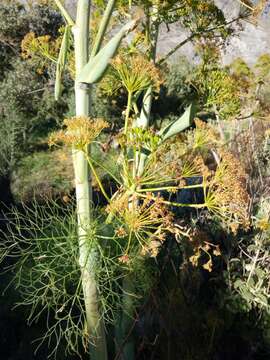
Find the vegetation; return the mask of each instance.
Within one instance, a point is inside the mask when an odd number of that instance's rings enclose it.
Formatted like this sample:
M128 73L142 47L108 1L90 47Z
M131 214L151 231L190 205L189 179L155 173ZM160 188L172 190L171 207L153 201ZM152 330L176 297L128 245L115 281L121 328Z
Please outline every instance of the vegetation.
M4 298L28 309L27 321L32 326L40 325L37 347L40 358L134 359L218 359L235 357L234 343L242 359L269 356L269 236L270 226L269 173L270 147L268 86L270 54L263 54L251 68L240 58L225 68L221 61L221 48L239 29L235 25L247 16L254 20L262 9L262 1L254 8L248 1L238 17L229 22L213 1L98 1L78 0L74 19L60 0L22 3L4 1L0 6L0 71L1 127L0 175L7 183L14 199L1 208L4 219L1 232L0 255L3 277ZM156 57L157 43L161 26L175 23L189 31L188 37L162 57ZM200 60L194 65L183 56L172 65L169 58L187 42L192 43Z

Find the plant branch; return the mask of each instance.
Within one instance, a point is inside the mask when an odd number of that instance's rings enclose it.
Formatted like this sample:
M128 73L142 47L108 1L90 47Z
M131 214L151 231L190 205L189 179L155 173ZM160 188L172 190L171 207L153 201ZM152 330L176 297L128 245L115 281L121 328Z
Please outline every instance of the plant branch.
M247 8L252 11L254 11L254 8L248 4L247 3L247 2L240 0L237 1L243 6Z
M208 34L206 33L212 32L218 29L223 28L231 24L244 18L244 16L242 15L225 23L225 24L209 28L200 32L196 32L187 37L186 39L181 42L177 45L171 50L162 58L156 63L159 65L163 64L171 55L172 55L183 46L194 38L198 36L202 36L204 34Z
M189 185L180 187L178 186L168 186L153 188L149 188L139 189L135 190L140 193L146 192L163 191L172 191L176 190L189 189L202 188L203 186L203 184L198 184L194 185Z
M104 196L109 203L110 199L106 192L98 175L97 174L97 173L94 166L93 165L90 158L87 153L86 151L85 154L86 158L91 170L95 177L101 191Z
M93 47L91 53L91 58L95 56L98 52L102 44L103 39L107 29L115 4L116 0L109 0L107 5L103 16L101 21L97 35L95 39Z
M188 207L200 209L207 207L207 205L206 203L200 204L180 203L168 201L160 199L159 200L160 202L167 205L179 207ZM137 192L137 196L144 198L147 198L147 195L144 195ZM157 198L153 197L153 200L157 200Z
M70 26L74 26L75 24L72 18L61 2L60 0L54 0L62 15Z
M99 167L105 171L107 171L105 172L113 178L111 179L113 179L120 185L121 185L121 181L107 168L102 165L102 164L97 162L95 159L91 158L90 158L92 162L99 166Z

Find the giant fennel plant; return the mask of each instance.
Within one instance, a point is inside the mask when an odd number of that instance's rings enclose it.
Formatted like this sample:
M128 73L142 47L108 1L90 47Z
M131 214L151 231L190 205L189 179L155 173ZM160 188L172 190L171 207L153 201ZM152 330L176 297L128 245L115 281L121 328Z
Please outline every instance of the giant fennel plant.
M111 322L115 329L114 337L116 358L133 360L135 355L134 327L136 323L136 308L153 283L155 271L154 261L167 237L193 238L189 228L180 224L175 214L177 208L207 209L226 226L235 231L241 226L248 228L248 195L245 190L245 174L232 155L224 150L218 134L208 125L199 120L195 120L195 129L183 132L192 125L195 114L195 107L192 103L180 118L158 130L151 121L152 99L158 94L162 78L156 58L156 51L159 28L166 14L163 2L158 1L142 2L145 17L141 25L143 29L138 42L120 50L118 55L113 59L123 37L135 28L139 20L131 20L125 25L102 47L102 43L115 5L115 0L109 0L90 52L89 30L90 0L78 0L76 22L70 15L59 0L55 0L66 22L59 51L56 67L55 98L60 98L62 89L61 81L68 61L72 62L75 92L76 115L63 121L63 129L51 134L49 141L51 146L63 145L71 150L74 167L76 198L76 222L72 205L63 209L56 204L24 209L25 216L17 214L10 223L11 235L2 245L3 256L15 256L18 260L11 268L15 269L15 279L22 292L24 303L32 306L30 319L34 320L47 309L54 312L54 323L49 317L47 337L56 339L54 353L62 338L66 339L68 351L80 353L82 346L89 351L91 359L107 360L108 356L106 341L106 324ZM103 78L107 70L115 89L123 88L127 95L127 104L124 112L123 127L115 136L120 149L117 158L117 171L113 171L96 162L91 153L91 148L108 124L106 120L91 118L89 109L91 86ZM91 175L95 178L106 202L105 206L94 210L92 204ZM168 22L182 17L188 25L189 4L183 3L179 10L175 2L171 5L175 11L174 19L166 17ZM201 200L187 202L177 196L184 190L201 189L202 196ZM113 194L107 190L99 175L98 168L102 168L115 185ZM41 41L41 50L51 57L47 45ZM195 255L199 257L200 250L210 253L209 247L202 246ZM206 16L204 24L208 30L210 23ZM199 11L198 4L194 2L194 11ZM40 40L33 44L40 50ZM204 268L212 270L209 262ZM208 4L213 11L211 0ZM220 252L215 249L215 256Z

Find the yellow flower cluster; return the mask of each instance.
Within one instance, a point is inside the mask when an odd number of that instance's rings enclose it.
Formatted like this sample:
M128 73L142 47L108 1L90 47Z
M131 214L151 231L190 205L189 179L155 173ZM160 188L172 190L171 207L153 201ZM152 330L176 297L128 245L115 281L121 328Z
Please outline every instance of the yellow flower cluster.
M117 228L116 235L122 237L130 235L136 240L136 244L140 243L141 255L148 255L153 257L157 255L160 246L165 239L167 232L173 232L173 214L169 211L168 206L163 203L163 199L159 196L155 197L150 193L146 195L143 201L138 201L138 199L132 196L130 196L126 193L119 193L117 197L107 206L106 210L109 214L113 214L120 222L121 226ZM127 254L130 246L128 245Z
M245 172L238 159L230 152L224 150L218 132L213 128L200 120L196 120L196 129L181 137L174 139L174 143L169 143L159 149L155 162L151 169L154 174L150 180L153 182L157 175L165 182L167 173L167 183L175 183L173 188L175 191L186 186L186 178L194 177L194 187L201 187L204 191L204 204L199 205L204 206L211 212L216 214L221 219L223 224L227 226L235 233L239 227L247 229L250 221L249 206L250 200L246 185L247 180Z
M30 59L35 61L38 65L37 72L41 75L50 62L56 62L57 60L64 32L64 27L59 28L59 37L55 39L52 39L51 36L47 35L36 37L35 32L30 32L26 34L21 43L21 55L23 59ZM69 49L68 54L68 69L72 78L76 77L75 76L75 64L74 51Z
M144 129L140 127L134 127L130 129L130 130L127 134L121 133L117 136L117 140L120 146L123 147L135 148L135 149L139 150L143 148L153 152L158 148L159 140L160 142L160 137L156 134L155 133L153 129Z
M30 32L26 34L21 43L21 53L23 58L26 59L31 58L35 55L39 55L44 56L52 60L57 58L57 54L60 46L60 41L52 41L51 36L47 35L36 37L35 33L34 32Z
M210 144L217 144L219 141L219 135L217 131L206 123L199 119L195 119L194 121L196 126L196 130L192 133L193 139L192 144L193 142L193 149L197 149L201 148Z
M65 129L57 132L52 133L49 138L49 146L55 145L59 143L74 147L80 150L85 149L85 146L89 145L93 140L97 138L103 129L108 127L110 125L102 119L92 119L88 117L84 116L76 116L71 118L64 120Z
M148 60L145 56L138 54L134 55L119 55L112 60L111 63L112 67L114 68L118 75L119 79L128 92L135 93L140 91L145 90L151 85L155 91L158 92L162 82L160 73L153 63Z

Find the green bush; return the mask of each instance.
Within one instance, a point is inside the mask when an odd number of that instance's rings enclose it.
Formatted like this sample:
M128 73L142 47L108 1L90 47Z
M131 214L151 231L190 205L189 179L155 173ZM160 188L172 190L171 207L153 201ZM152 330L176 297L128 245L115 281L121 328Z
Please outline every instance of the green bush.
M68 195L73 189L72 177L73 173L72 165L71 161L62 150L52 151L46 151L34 152L34 153L23 158L17 163L15 168L11 175L11 191L16 201L26 203L31 202L34 198L39 201L44 201L45 199Z
M28 32L34 29L37 35L49 34L53 37L58 36L58 29L62 22L61 16L49 7L45 5L36 4L32 6L31 11L19 2L14 1L3 1L0 5L0 99L1 107L0 118L1 122L0 131L1 142L0 149L1 153L0 158L0 174L7 176L14 167L19 158L39 147L42 138L46 138L48 132L55 128L62 117L64 112L67 111L66 93L60 102L56 103L53 96L53 87L50 79L54 72L53 68L41 75L37 73L35 68L31 61L23 61L20 55L21 50L20 45L23 38Z

